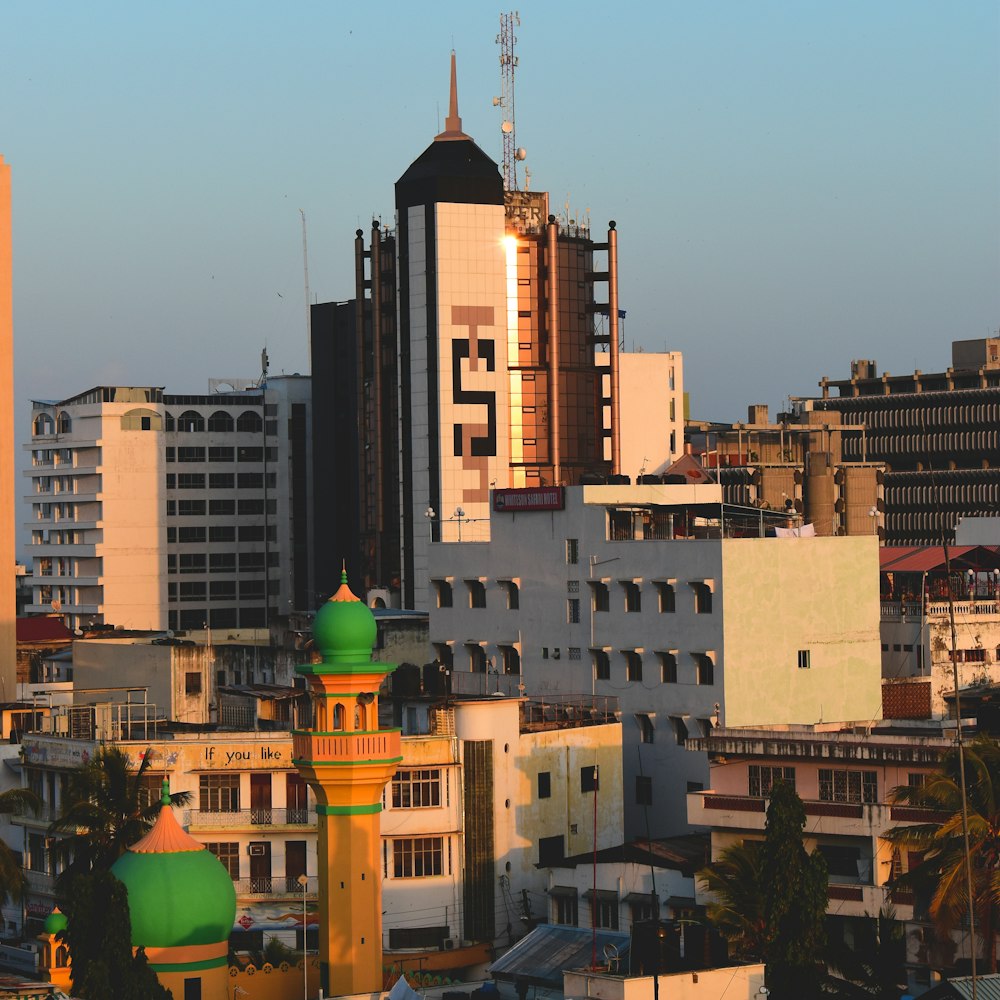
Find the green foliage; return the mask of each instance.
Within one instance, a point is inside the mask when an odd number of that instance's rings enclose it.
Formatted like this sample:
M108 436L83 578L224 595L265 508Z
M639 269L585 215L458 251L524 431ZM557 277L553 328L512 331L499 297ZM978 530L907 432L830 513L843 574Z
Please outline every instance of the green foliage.
M50 825L49 833L69 835L56 840L52 850L58 864L65 867L68 875L108 869L129 846L139 840L151 827L160 809L158 796L147 804L145 779L150 767L150 755L146 753L139 768L133 768L129 755L115 745L100 748L88 762L71 774L62 815ZM184 805L190 800L190 793L171 794L173 804Z
M764 890L760 870L760 844L748 842L730 845L722 851L719 858L700 871L697 876L703 888L715 898L707 906L707 919L729 942L733 957L743 962L757 962L762 960L766 938L766 927L763 911Z
M88 1000L104 1000L110 996L120 1000L171 1000L171 993L160 985L154 972L149 967L142 948L133 956L131 944L131 927L125 886L108 872L97 872L87 875L74 875L66 880L58 903L67 917L67 928L58 935L69 946L75 995Z
M0 838L0 906L8 899L20 901L23 897L26 886L26 878L19 858L4 841ZM41 804L37 796L27 788L15 788L0 794L0 814L7 815L28 813L37 814Z
M767 984L773 1000L798 1000L819 994L825 943L825 916L828 900L827 866L820 852L807 853L801 840L806 818L804 806L789 782L781 781L773 786L767 812L765 839L760 852L760 872L764 893L763 913L767 934L764 951Z
M927 821L889 830L884 836L897 847L924 853L923 862L900 878L899 884L930 892L929 914L942 933L958 927L968 912L968 904L961 799L960 765L957 749L944 754L939 770L918 787L903 786L892 790L890 801L929 810ZM970 854L974 860L972 867L972 890L977 939L988 958L990 971L996 972L996 939L1000 921L1000 744L982 734L965 747L965 762Z
M264 946L260 956L260 965L269 963L273 966L279 966L282 962L295 963L299 957L299 953L289 947L277 938L271 937Z

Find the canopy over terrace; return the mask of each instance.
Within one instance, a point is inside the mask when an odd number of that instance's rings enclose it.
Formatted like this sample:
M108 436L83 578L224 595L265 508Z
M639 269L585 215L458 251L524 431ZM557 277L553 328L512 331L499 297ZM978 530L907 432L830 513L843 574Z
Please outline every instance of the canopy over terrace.
M947 599L948 593L945 554L942 546L920 546L890 547L880 548L881 599L883 603L890 602L912 603ZM949 546L952 580L952 595L956 600L997 599L1000 585L1000 546L981 546Z

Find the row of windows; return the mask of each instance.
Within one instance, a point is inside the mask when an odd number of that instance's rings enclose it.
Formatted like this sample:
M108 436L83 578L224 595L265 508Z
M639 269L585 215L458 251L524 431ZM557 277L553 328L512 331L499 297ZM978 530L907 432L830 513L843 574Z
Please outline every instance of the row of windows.
M230 432L234 430L243 433L261 433L265 427L261 415L254 411L244 411L234 420L230 413L223 411L213 412L206 421L205 417L196 411L189 410L183 412L176 418L168 411L165 415L165 430L169 432L190 432L195 433L204 432L206 428L210 431L219 432Z
M266 505L263 499L240 500L238 506L235 500L211 500L185 499L175 500L171 499L166 501L166 512L168 516L208 516L234 516L238 514L244 516L265 515L265 508L268 514L276 514L276 500L269 500Z
M657 651L653 653L658 663L660 683L693 683L699 685L713 685L715 681L715 665L713 652L692 652L688 654L693 665L692 674L681 677L678 670L678 651ZM626 650L618 651L624 662L627 682L640 682L644 681L644 654L638 650ZM604 649L591 649L595 680L611 680L611 653Z
M703 581L693 581L688 584L693 594L693 613L698 614L711 614L713 607L712 583ZM627 613L641 612L643 603L641 581L621 580L622 608ZM675 613L677 606L676 581L652 581L657 593L657 605L660 613ZM609 612L611 608L611 589L607 581L587 581L591 591L591 609L595 612ZM487 605L486 583L481 579L468 579L464 581L468 606L473 609L485 609ZM437 608L449 608L455 606L454 582L449 579L433 579L432 583L435 589ZM517 610L519 606L519 584L512 580L498 580L507 610ZM567 620L571 623L580 623L580 598L568 598L567 603ZM579 581L569 580L566 589L571 593L579 593Z
M168 582L168 599L171 603L212 600L235 600L237 596L237 582L230 580L211 581L210 585L200 581L182 582L178 584L173 582ZM263 599L265 595L264 580L240 580L238 589L239 599ZM269 580L268 593L273 596L280 593L280 581Z
M260 449L247 449L191 447L187 446L175 447L165 448L165 458L167 463L203 463L216 464L236 461L262 463L265 453ZM266 452L268 462L276 461L277 455L275 449L268 448ZM275 474L269 473L268 484L273 485L271 479Z
M873 770L820 768L818 773L819 781L819 801L854 803L874 803L878 802L877 771ZM750 765L748 769L748 795L755 797L768 797L774 784L781 780L789 782L795 788L795 768L790 766ZM908 782L913 785L923 784L924 774L911 774Z
M275 525L264 526L260 525L243 525L238 527L232 525L167 527L167 543L176 543L233 542L237 540L237 529L240 541L253 542L276 541L277 530Z
M238 488L243 489L254 488L246 484L257 483L262 489L263 481L261 473L242 473L238 475L227 472L211 472L207 474L202 472L193 473L167 473L165 478L167 490L180 489L203 489L207 487L212 490L226 490Z
M216 553L191 553L171 554L167 556L167 573L206 573L206 557L207 559L207 572L235 572L237 567L237 554L233 552ZM260 552L239 553L239 568L243 571L264 571L264 554ZM271 567L278 566L279 554L275 552L268 552L268 561Z

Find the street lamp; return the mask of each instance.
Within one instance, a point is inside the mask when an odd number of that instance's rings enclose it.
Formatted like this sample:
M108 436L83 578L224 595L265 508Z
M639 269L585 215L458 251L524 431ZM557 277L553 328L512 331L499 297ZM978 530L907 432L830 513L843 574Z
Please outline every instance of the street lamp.
M465 510L461 507L457 507L454 512L454 516L458 521L458 541L461 542L462 538L462 521L465 517Z
M436 516L436 513L433 507L429 506L425 510L424 515L428 522L429 532L429 541L433 543L433 522Z
M307 894L308 878L304 873L298 876L297 881L302 888L303 898L303 994L304 1000L308 1000L308 973L307 950Z

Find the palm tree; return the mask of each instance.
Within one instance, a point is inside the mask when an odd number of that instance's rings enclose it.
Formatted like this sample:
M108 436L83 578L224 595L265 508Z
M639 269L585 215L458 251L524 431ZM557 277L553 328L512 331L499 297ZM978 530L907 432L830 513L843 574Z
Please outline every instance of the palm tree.
M959 758L957 749L944 754L938 771L927 778L923 785L897 787L890 795L891 803L906 803L929 811L926 822L891 829L883 836L895 845L925 853L922 862L899 880L902 884L931 889L929 913L941 931L947 932L958 926L967 915L969 906L966 877ZM996 939L1000 923L1000 744L981 734L965 747L966 788L973 903L977 936L981 941L992 973L997 971Z
M721 852L719 858L697 873L697 877L703 889L712 894L715 901L708 903L706 913L708 920L727 940L733 948L733 957L743 961L762 961L767 936L767 927L763 909L765 895L761 873L760 843L748 842L731 844Z
M53 855L65 866L66 872L74 874L108 869L129 846L139 840L151 827L161 807L159 796L149 794L148 773L152 756L147 750L139 767L134 768L127 753L116 745L102 746L89 761L71 775L61 814L49 827L50 834L59 835L52 848ZM191 799L189 792L171 794L172 804L183 806Z
M0 904L9 899L21 901L26 887L26 877L19 856L0 838ZM35 793L26 788L14 788L0 794L0 815L23 814L28 811L36 815L41 807L41 801Z

